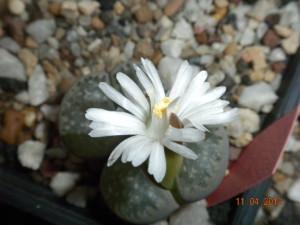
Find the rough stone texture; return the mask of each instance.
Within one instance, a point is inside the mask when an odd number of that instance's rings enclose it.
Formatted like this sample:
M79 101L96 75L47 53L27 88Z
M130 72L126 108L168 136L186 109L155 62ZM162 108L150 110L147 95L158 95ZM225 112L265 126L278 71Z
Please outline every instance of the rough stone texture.
M255 111L259 111L261 110L263 106L267 105L272 104L278 99L277 95L275 94L270 85L269 85L264 82L259 82L259 83L249 86L245 87L239 99L239 103L241 106L248 107L255 110Z
M207 196L215 190L224 178L226 169L228 165L229 155L229 144L227 134L227 132L221 127L218 128L210 129L209 128L210 132L206 133L206 139L198 143L193 143L186 145L191 149L199 156L196 160L192 160L184 159L183 165L181 170L176 180L178 191L180 196L184 201L191 202L202 199Z
M29 90L30 104L34 106L37 106L45 102L49 97L48 85L48 81L44 72L41 66L39 65L37 65L32 75L29 79L28 84Z
M26 81L26 77L23 65L22 64L18 59L7 51L3 49L0 48L0 77L3 78L15 79L21 81Z
M28 34L38 42L41 43L47 40L54 32L56 28L56 25L54 20L50 19L42 19L33 22L27 26L26 31Z
M51 179L50 186L51 188L56 195L61 196L65 195L68 192L74 187L76 183L79 178L79 176L77 173L67 172L59 172Z
M141 167L137 168L132 167L130 164L125 164L117 161L113 166L105 168L102 174L100 185L102 194L107 204L112 210L117 215L123 219L132 223L141 224L148 224L164 219L172 212L176 210L178 206L170 192L160 188L153 183L147 175L143 172Z
M28 141L27 141L18 146L18 158L22 166L23 166L30 169L35 170L39 169L40 166L43 158L44 156L44 151L46 146L45 144L38 141L34 141L30 140Z

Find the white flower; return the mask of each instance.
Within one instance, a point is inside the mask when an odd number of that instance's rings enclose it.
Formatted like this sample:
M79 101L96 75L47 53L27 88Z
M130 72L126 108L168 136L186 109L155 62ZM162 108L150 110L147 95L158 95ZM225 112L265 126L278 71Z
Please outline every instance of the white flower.
M126 75L122 73L117 73L117 79L122 89L124 95L119 92L106 83L102 82L98 85L105 95L128 112L110 111L94 108L88 109L86 113L86 118L93 121L90 125L92 129L89 135L92 137L100 137L122 135L131 135L117 146L111 154L108 160L108 166L111 166L120 156L122 162L131 162L135 167L140 165L149 158L148 169L149 174L152 174L157 182L161 182L166 174L166 168L165 147L186 158L191 159L196 159L197 155L190 149L184 145L184 142L198 142L204 139L204 132L208 130L203 125L212 125L225 123L231 121L236 114L236 110L232 109L228 111L224 111L224 107L228 105L228 101L218 99L224 94L226 87L218 87L211 90L209 83L205 82L207 75L207 71L201 71L195 77L192 68L186 61L182 63L177 73L176 79L167 97L157 71L152 62L146 59L142 59L142 68L135 66L136 74L143 90L131 79ZM171 113L175 113L185 126L181 130L170 125L169 120Z

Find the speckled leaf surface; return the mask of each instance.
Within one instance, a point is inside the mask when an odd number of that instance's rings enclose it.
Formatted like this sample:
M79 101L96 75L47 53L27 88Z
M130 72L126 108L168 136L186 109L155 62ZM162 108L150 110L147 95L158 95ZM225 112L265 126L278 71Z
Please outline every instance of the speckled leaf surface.
M88 157L99 157L108 155L120 139L119 137L97 138L92 138L87 135L91 130L88 126L90 121L85 118L85 113L87 109L92 107L101 108L112 110L114 109L113 103L109 100L107 98L98 87L99 82L106 81L104 76L88 76L80 79L74 85L65 96L62 102L59 118L59 131L68 149L79 156Z
M223 127L216 128L210 129L210 132L206 132L206 139L198 143L187 144L198 156L198 159L192 160L184 159L184 161L180 172L176 180L177 188L178 192L182 199L187 202L191 202L205 198L217 188L223 179L228 165L229 157L229 143L227 133Z
M145 175L141 167L135 168L129 164L125 164L118 162L111 167L106 167L103 172L101 178L101 192L107 204L117 216L129 222L137 224L149 224L162 219L166 218L169 214L177 209L178 205L175 201L170 192L160 188L151 182L147 175Z

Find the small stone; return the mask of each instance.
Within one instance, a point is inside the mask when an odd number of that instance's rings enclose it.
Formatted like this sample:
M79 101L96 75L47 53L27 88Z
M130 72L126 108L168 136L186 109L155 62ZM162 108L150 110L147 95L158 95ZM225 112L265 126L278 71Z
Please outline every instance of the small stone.
M66 201L71 204L81 208L85 208L87 204L87 191L85 187L77 187L69 193L66 197Z
M37 106L43 103L48 99L49 95L48 86L48 82L44 72L41 66L39 65L37 65L31 77L30 78L28 83L30 100L30 104L34 106Z
M91 43L89 45L87 49L89 50L87 51L93 52L97 51L101 45L102 44L102 40L98 38L96 39Z
M281 172L282 172L286 174L292 176L295 172L295 168L291 162L286 161L282 163L279 168Z
M117 1L114 5L114 11L115 11L117 15L119 15L123 14L123 13L125 10L125 8L123 4L119 1Z
M26 81L26 77L23 65L22 64L16 57L5 50L0 48L0 72L1 70L0 77L3 78L14 79L20 81Z
M264 79L264 80L270 83L271 82L275 79L276 75L272 70L268 70L265 72Z
M269 26L271 27L279 23L280 19L280 15L278 14L271 14L267 16L266 15L265 21L268 25Z
M8 110L4 112L3 126L0 132L0 139L6 143L9 144L14 145L20 142L20 135L24 126L24 114L21 112L20 112L13 110Z
M286 63L284 62L276 62L272 64L271 67L274 72L277 73L281 74L285 69L286 67Z
M249 16L259 21L263 21L269 12L276 7L275 3L272 1L259 0L258 2L257 0L254 6L248 14L248 16Z
M289 199L296 202L300 202L300 179L299 179L295 181L288 191L287 195Z
M61 10L62 6L60 2L51 2L50 4L49 2L48 10L51 14L55 16L59 16L61 14Z
M267 24L263 22L259 24L256 30L256 34L258 39L262 39L268 30L269 29Z
M144 4L138 8L134 14L136 19L139 23L145 23L150 22L153 18L153 13L152 11L147 4Z
M15 15L21 15L25 10L25 3L21 0L9 0L8 3L8 8L11 13Z
M265 54L262 48L258 46L254 46L252 47L245 48L243 52L242 53L242 59L247 63L252 63L255 70L267 68L266 58L265 60Z
M240 44L243 46L249 45L253 44L253 43L255 39L255 33L252 29L248 28L246 28L242 35L242 36L240 40Z
M78 15L78 6L76 2L71 0L66 0L68 1L64 1L62 2L61 11L62 15L65 15L63 16L68 17Z
M299 37L299 33L295 32L294 33L290 35L291 36L283 40L282 41L282 46L286 53L290 55L293 54L295 54L297 52L300 42Z
M269 60L272 62L284 61L288 58L287 57L284 51L280 48L276 48L272 50L269 56Z
M40 141L44 143L47 143L48 139L48 128L46 123L44 122L40 122L40 124L39 122L35 128L34 133L35 138Z
M234 147L230 147L230 160L237 160L239 157L241 152L242 152L241 148Z
M13 53L18 53L20 49L20 48L19 44L12 39L13 38L8 37L4 37L0 39L0 47L5 49Z
M243 130L244 131L248 132L253 133L257 132L260 128L260 119L259 115L255 112L249 109L240 108L239 111L239 117Z
M180 10L183 5L185 1L183 0L169 0L167 4L164 9L164 13L165 15L170 17L174 15Z
M32 75L35 68L37 64L38 60L38 59L30 50L26 49L22 49L19 53L19 57L25 66L26 67L26 71L30 78L31 74Z
M68 192L74 187L76 183L79 178L79 176L77 173L67 172L59 172L51 179L50 186L54 193L59 196L63 196Z
M42 20L37 20L31 23L27 26L26 31L30 36L38 42L41 43L45 41L50 37L51 37L54 32L56 28L56 25L54 20L52 19L40 19Z
M180 56L182 51L183 45L184 47L184 42L181 40L174 39L170 39L166 41L164 41L161 45L161 49L162 51L166 56L175 57L175 58Z
M18 158L22 166L30 169L35 170L39 169L40 166L43 158L44 156L45 144L38 141L34 141L30 140L19 145L18 150Z
M29 102L29 95L27 91L23 91L21 92L16 95L15 94L15 99L20 102L24 104L28 104Z
M147 58L151 58L153 56L154 52L154 50L151 41L144 39L143 39L139 41L135 48L135 56L138 58L144 57Z
M30 37L27 37L25 41L25 46L29 48L34 48L34 49L38 48L38 44L35 40Z
M194 36L193 31L191 24L190 24L184 19L180 19L175 25L174 30L173 28L172 36L178 39L188 40L192 38Z
M288 140L288 142L286 146L285 147L285 151L288 152L296 152L300 151L300 141L296 139L294 135L291 135Z
M277 101L278 97L274 92L269 84L268 84L264 82L259 82L259 83L249 86L245 87L242 92L238 102L241 106L247 107L253 109L257 112L261 110L264 105L267 105L275 103Z
M250 77L251 81L255 82L264 80L265 74L264 72L266 71L263 69L259 70L254 70L250 72Z
M273 178L275 182L275 188L279 193L284 194L288 191L293 182L293 180L285 175L281 173L277 172L273 177Z
M209 215L207 210L205 201L204 200L188 204L182 207L177 211L173 214L170 217L169 225L187 225L185 224L194 225L211 225L211 223L209 220Z
M214 2L216 6L220 8L227 7L229 4L230 3L226 0L215 0Z
M96 1L92 0L83 0L78 3L78 8L81 13L85 15L91 15L96 12L99 8L100 7L100 3Z
M199 33L198 34L197 32L195 36L197 41L199 44L204 44L205 46L208 42L208 34L204 31Z
M274 28L277 34L282 37L286 38L290 36L293 32L291 28L284 26L280 25L276 25Z
M127 58L131 59L133 55L135 47L135 43L129 40L129 42L128 40L124 47L124 53Z
M214 61L214 56L212 55L204 55L200 57L200 64L203 65L207 66L211 65Z
M208 77L208 82L211 84L209 85L216 86L222 82L225 78L226 77L224 73L221 71L216 71L218 72L214 72L211 76Z
M237 43L231 42L233 43L228 44L224 51L224 54L228 55L232 55L233 56L237 54L235 53L237 53L239 49L239 45L235 44Z
M272 30L268 30L264 36L263 38L263 42L265 45L270 47L273 48L279 45L281 40L280 39L278 35Z
M58 117L59 110L59 106L55 105L43 105L40 109L47 120L54 122L56 122Z
M101 19L97 17L93 17L91 22L91 26L95 29L98 30L102 30L105 26L105 25Z
M162 81L164 85L167 89L171 88L173 83L174 83L176 76L175 78L176 73L179 68L180 64L184 61L178 58L169 57L165 57L160 60L158 67L159 74L161 75Z
M228 8L226 7L217 7L216 9L215 7L215 12L212 16L215 21L218 22L222 20L227 14L228 12Z

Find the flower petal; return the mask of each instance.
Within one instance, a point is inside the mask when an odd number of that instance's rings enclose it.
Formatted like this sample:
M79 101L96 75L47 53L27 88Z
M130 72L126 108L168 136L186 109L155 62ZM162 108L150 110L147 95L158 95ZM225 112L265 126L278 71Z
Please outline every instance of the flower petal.
M146 117L145 111L144 113L143 110L134 104L120 93L112 87L106 83L105 82L101 82L99 85L100 89L104 92L105 95L117 104L121 106L123 108L127 110L143 121L145 121Z
M136 73L138 79L140 83L143 87L147 94L150 100L151 106L153 107L155 103L154 101L155 97L154 98L155 93L154 92L154 88L151 82L148 78L146 74L142 71L142 69L135 65L134 66Z
M171 141L166 138L163 141L163 145L172 151L173 151L178 154L181 155L186 158L190 159L194 159L194 160L198 158L198 157L192 150L185 146Z
M224 124L232 121L238 114L238 110L235 108L225 112L209 115L208 115L204 117L197 116L199 117L193 116L189 118L189 119L196 128L199 125L213 125Z
M99 123L92 123L90 126L94 129L98 127L98 125L101 130L101 126L105 124L110 128L116 127L117 128L123 128L128 129L129 132L133 132L144 133L145 129L145 124L142 122L137 118L129 113L123 112L110 111L98 108L92 108L88 109L85 115L86 118L93 121Z
M149 77L153 85L154 89L154 90L156 93L155 97L155 101L156 103L162 100L165 96L165 94L163 86L157 71L155 67L151 61L147 59L143 59L143 57L141 60L145 71L147 76Z
M151 146L152 146L152 150L150 154L150 157L148 165L148 173L154 176L155 179L158 183L162 181L166 173L166 160L163 146L159 143L157 142L153 142Z
M117 159L121 156L123 152L127 150L129 148L131 148L135 146L137 141L137 136L132 136L134 137L130 137L121 142L119 145L117 145L110 155L108 159L107 166L110 166L114 164Z
M149 104L145 96L141 90L133 80L123 73L117 73L117 79L120 84L122 88L122 89L130 99L132 101L137 104L147 113L149 112Z
M174 83L170 91L169 96L172 100L173 99L179 96L182 96L190 83L193 76L193 69L186 60L180 66L177 72L176 78Z
M173 141L184 142L198 142L204 139L205 135L204 132L194 128L186 128L178 129L173 127L169 127L166 134L167 138L168 138Z

